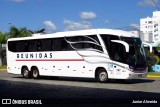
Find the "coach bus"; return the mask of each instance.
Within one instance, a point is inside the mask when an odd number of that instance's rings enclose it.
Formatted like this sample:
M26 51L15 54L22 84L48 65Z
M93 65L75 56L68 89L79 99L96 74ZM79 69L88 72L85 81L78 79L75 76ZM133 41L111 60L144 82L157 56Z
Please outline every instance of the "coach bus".
M125 31L120 30L106 29L88 29L90 30L69 31L53 33L54 34L45 34L33 35L32 37L12 38L8 39L7 44L7 69L8 73L16 74L20 74L27 78L38 78L41 76L54 76L71 77L92 78L96 78L100 82L108 82L109 79L121 79L125 80L127 79L144 78L147 74L146 57L142 41L133 33Z

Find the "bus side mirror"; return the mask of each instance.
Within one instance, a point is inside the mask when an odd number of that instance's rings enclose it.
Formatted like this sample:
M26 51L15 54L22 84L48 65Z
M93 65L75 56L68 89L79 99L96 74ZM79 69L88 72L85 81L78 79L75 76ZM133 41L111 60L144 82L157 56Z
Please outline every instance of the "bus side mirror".
M142 42L143 44L149 46L150 49L150 53L152 53L152 45L148 43L144 42Z
M111 40L112 42L119 43L125 46L126 53L127 52L129 52L129 47L128 43L125 42L120 40Z

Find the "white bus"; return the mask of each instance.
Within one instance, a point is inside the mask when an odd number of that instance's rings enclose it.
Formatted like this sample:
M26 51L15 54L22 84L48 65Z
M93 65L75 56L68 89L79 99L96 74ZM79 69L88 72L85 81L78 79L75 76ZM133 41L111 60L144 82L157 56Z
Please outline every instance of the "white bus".
M106 82L110 79L130 79L141 78L146 77L147 74L146 57L142 41L133 33L119 30L105 29L91 29L89 30L69 31L50 34L44 34L30 37L14 38L8 39L7 44L7 69L8 73L19 74L23 75L23 77L28 78L37 78L40 76L54 76L73 77L96 78L100 82Z

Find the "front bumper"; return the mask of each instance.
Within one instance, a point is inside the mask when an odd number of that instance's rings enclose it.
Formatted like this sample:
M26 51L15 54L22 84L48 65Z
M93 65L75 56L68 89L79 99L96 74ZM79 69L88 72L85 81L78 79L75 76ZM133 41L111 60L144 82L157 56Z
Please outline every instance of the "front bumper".
M129 73L128 78L128 79L132 79L145 78L147 77L147 71L145 72L139 73L131 72Z

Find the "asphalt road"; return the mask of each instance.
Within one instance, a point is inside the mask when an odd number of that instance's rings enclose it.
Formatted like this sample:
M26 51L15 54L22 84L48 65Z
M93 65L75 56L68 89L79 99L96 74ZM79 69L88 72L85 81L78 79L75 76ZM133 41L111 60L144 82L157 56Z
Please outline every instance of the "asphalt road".
M157 101L157 104L160 104L160 79L147 79L149 78L143 79L129 80L122 83L118 82L114 80L110 81L110 83L99 83L97 82L93 79L73 78L47 77L41 77L41 78L37 80L33 79L25 79L20 75L15 75L9 74L5 71L0 71L0 98L3 99L42 99L43 103L50 104L59 104L63 103L64 104L69 103L80 104L84 103L91 104L110 104L114 103L125 104L131 104L133 100L137 101L138 100L143 101L141 100Z

